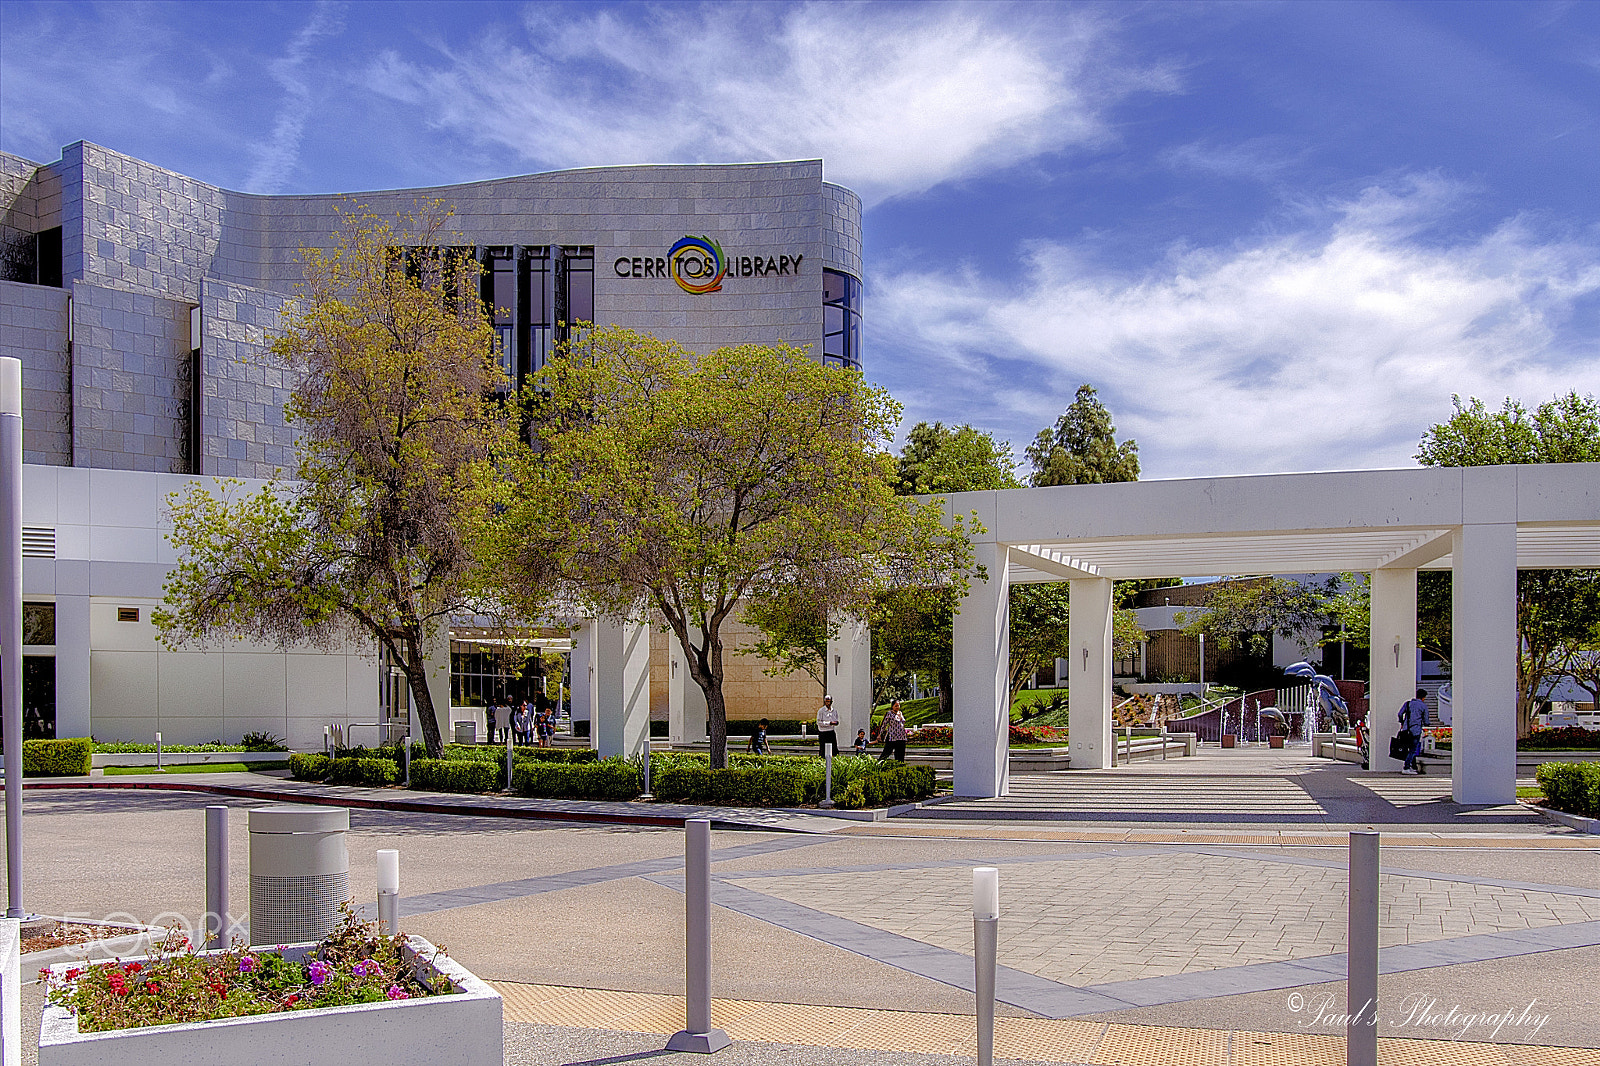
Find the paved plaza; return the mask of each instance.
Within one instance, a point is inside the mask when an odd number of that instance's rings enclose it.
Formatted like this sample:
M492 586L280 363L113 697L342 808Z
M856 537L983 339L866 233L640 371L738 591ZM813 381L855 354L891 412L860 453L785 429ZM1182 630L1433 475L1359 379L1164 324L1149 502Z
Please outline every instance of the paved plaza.
M1385 833L1382 915L1384 1062L1600 1064L1600 1025L1589 1008L1600 979L1600 840L1552 825L1522 808L1453 808L1447 778L1365 778L1356 771L1262 752L1227 764L1216 757L1018 782L1012 798L942 804L884 822L768 819L766 828L717 830L712 846L717 1018L739 1042L715 1060L734 1063L935 1063L972 1061L971 866L998 865L1002 887L999 1053L1013 1062L1313 1063L1342 1061L1346 820L1360 812ZM446 813L353 809L349 842L352 890L365 902L372 894L377 848L401 851L403 927L442 945L505 995L508 1064L655 1061L666 1033L681 1025L683 836L675 829ZM28 790L26 902L40 912L163 922L203 909L203 807L222 801L232 806L233 910L248 909L246 809L261 802L183 791ZM1280 819L1240 825L1228 819L1230 800ZM285 787L264 775L216 775L218 784Z

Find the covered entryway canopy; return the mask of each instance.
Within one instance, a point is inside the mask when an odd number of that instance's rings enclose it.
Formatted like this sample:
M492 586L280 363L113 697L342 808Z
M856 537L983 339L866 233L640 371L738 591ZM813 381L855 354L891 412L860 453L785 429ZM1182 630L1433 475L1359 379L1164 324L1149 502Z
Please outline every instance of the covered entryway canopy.
M987 580L974 581L954 621L954 783L959 796L999 796L1007 791L1009 585L1067 580L1071 587L1070 740L1073 767L1107 767L1111 759L1112 580L1133 578L1348 571L1372 574L1372 749L1381 756L1397 726L1390 712L1413 693L1416 644L1416 574L1419 569L1453 570L1454 797L1460 803L1507 803L1515 798L1516 570L1600 566L1600 463L1334 472L1085 485L953 494L945 501L949 513L975 513L986 530L974 545ZM1398 762L1375 756L1373 770L1397 770Z

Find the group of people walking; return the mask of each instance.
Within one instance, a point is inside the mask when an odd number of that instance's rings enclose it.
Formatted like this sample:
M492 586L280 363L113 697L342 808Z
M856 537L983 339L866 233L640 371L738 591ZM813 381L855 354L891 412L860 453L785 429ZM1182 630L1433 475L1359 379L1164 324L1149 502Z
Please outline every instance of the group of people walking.
M496 744L497 730L501 742L510 739L519 745L552 748L556 717L555 708L541 692L535 701L525 701L515 708L490 704L486 709L486 721L489 744Z

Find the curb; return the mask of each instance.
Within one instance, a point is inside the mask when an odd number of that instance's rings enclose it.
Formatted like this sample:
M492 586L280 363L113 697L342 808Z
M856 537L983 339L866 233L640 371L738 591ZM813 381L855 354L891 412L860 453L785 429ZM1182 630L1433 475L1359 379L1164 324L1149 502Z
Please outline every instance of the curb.
M1548 820L1587 834L1600 835L1600 819L1576 815L1537 805L1525 800L1518 800L1520 805L1538 813Z

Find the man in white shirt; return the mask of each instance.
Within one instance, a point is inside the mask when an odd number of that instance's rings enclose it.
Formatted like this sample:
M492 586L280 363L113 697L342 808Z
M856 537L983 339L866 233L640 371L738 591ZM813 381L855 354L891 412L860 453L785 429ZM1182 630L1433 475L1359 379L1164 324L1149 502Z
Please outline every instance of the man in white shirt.
M819 737L819 754L826 756L827 746L832 745L835 756L839 750L836 730L840 720L838 712L833 708L833 697L827 695L817 713L816 719Z

